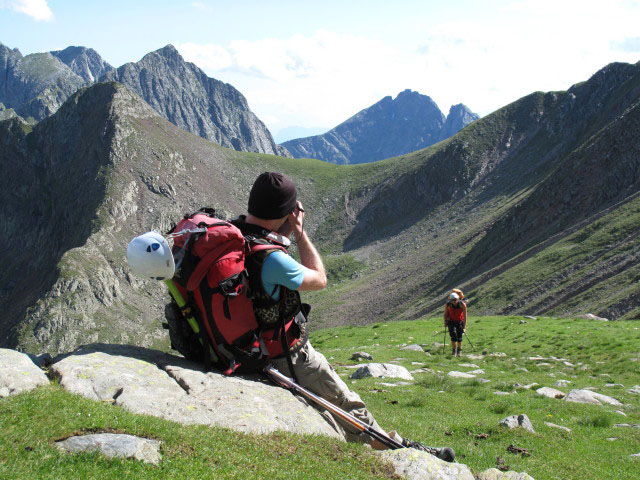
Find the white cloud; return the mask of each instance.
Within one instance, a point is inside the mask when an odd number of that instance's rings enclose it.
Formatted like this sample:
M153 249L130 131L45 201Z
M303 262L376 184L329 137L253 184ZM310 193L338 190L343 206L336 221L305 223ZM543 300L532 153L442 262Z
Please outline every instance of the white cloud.
M7 9L16 11L27 15L38 21L51 21L54 17L53 13L49 7L46 0L0 0L0 9Z
M601 1L518 0L480 21L461 19L453 22L441 23L425 31L420 39L407 46L361 36L324 31L282 39L269 38L253 41L237 40L225 45L202 45L187 43L177 46L184 57L204 69L209 75L232 84L246 96L252 109L273 130L292 125L332 127L387 95L394 95L408 87L430 96L446 114L450 105L462 102L478 113L486 114L534 91L565 90L575 83L587 79L596 71L612 61L638 62L638 52L631 48L619 48L638 36L637 27L640 23L640 0Z

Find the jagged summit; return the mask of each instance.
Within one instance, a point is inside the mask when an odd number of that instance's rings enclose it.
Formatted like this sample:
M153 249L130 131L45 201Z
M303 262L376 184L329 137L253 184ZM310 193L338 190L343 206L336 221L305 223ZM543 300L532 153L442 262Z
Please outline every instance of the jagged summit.
M193 64L185 61L173 45L168 45L146 55L138 62L126 64L102 76L101 81L115 80L125 85L137 93L159 113L177 126L229 148L236 150L286 155L286 150L277 147L268 129L250 110L245 97L233 86L207 76L203 71Z
M406 88L394 98L387 96L371 106L361 111L325 134L284 142L283 144L295 158L316 158L339 164L366 163L400 155L424 148L450 136L478 117L469 111L469 115L455 115L449 122L431 98Z
M49 52L68 66L87 83L92 83L107 72L113 70L113 67L103 60L101 56L93 49L80 46L70 46L63 50Z

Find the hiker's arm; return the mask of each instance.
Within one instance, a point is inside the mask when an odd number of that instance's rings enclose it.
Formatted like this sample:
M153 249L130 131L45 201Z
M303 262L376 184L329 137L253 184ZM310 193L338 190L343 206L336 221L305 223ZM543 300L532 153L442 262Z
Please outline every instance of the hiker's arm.
M306 267L303 281L298 290L319 290L325 288L327 284L327 279L322 259L303 228L304 216L304 209L299 201L296 208L289 216L288 222L291 226L296 239L302 265Z

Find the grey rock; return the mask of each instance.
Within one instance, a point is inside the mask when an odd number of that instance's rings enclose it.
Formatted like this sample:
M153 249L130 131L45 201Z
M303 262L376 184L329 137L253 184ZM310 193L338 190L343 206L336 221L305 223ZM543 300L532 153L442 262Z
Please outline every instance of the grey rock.
M524 320L520 320L519 324L525 324L528 323Z
M407 350L414 351L424 352L423 348L419 345L413 344L400 348L403 350Z
M303 433L313 433L342 438L317 411L287 391L264 381L258 376L239 377L228 377L212 372L204 373L200 366L180 358L139 347L116 345L92 345L57 359L50 370L60 378L60 384L69 391L94 400L111 402L137 414L147 414L186 424L218 425L243 432L266 433L278 430Z
M451 463L445 462L426 452L408 448L388 451L377 452L384 460L392 464L397 475L404 479L411 480L474 480L474 476L465 464Z
M597 393L590 390L584 389L575 389L570 391L568 395L566 396L565 401L580 403L588 403L600 405L600 404L605 403L612 405L619 406L623 404L613 397L612 397Z
M472 363L461 363L457 366L468 368L479 368L478 365L476 365Z
M558 380L554 385L560 387L566 387L573 382L566 380L560 379L562 380Z
M371 363L362 366L352 374L351 374L349 378L354 379L359 379L368 377L381 378L401 378L407 380L414 380L414 379L410 372L404 367L387 363L382 364L378 363Z
M487 379L481 378L476 378L476 381L479 383L490 383L491 381Z
M507 396L512 394L512 392L496 391L494 391L493 394L496 395L503 396Z
M615 424L614 427L621 428L640 428L640 424L635 424L621 423L619 424Z
M49 384L49 380L43 371L34 364L27 354L21 353L13 350L0 348L0 397L5 397L28 391L40 386Z
M570 428L562 426L550 422L546 422L545 420L544 424L552 428L560 429L561 430L571 433L572 431Z
M503 472L495 468L492 468L480 473L477 477L477 480L535 480L530 476L525 472L520 473L513 471Z
M640 457L640 453L636 453L638 454L632 454L629 456L634 457Z
M144 462L157 465L161 459L160 451L161 441L147 439L125 434L101 433L81 436L76 436L68 438L64 440L55 442L56 447L69 453L90 452L97 451L110 458L118 457L129 458L133 458Z
M640 385L636 385L634 386L628 390L629 393L640 394Z
M619 414L626 417L627 415L626 413L620 410L616 410L615 413Z
M606 440L611 442L619 440L618 439L618 437L609 437L607 438L606 439Z
M61 61L71 69L76 74L82 78L88 84L95 82L100 77L113 69L96 51L90 48L71 46L63 50L49 52Z
M537 317L533 316L527 316L529 315L526 316L524 317L532 320L537 320Z
M481 369L477 369L467 372L468 373L474 375L480 375L485 374L485 371Z
M590 313L582 315L581 315L576 318L580 318L593 320L602 321L604 321L606 322L610 320L609 319L602 317L600 317Z
M456 371L449 371L447 375L451 377L458 378L473 378L477 377L474 374Z
M351 360L358 360L362 359L369 360L373 360L373 356L366 352L360 351L355 353L351 356Z
M616 383L607 383L603 386L610 388L615 388L619 387L624 388L624 385Z
M566 393L563 392L553 388L547 387L543 387L536 390L537 394L545 396L549 398L560 399L565 397Z
M389 95L375 104L359 112L325 134L287 141L282 144L296 158L314 158L337 164L354 164L371 162L419 150L451 136L466 125L479 117L463 105L452 106L447 120L432 99L427 96L406 89L394 99Z
M521 414L519 415L512 415L505 418L500 421L499 424L507 427L510 429L519 428L517 427L523 428L532 433L536 433L530 420L526 414Z

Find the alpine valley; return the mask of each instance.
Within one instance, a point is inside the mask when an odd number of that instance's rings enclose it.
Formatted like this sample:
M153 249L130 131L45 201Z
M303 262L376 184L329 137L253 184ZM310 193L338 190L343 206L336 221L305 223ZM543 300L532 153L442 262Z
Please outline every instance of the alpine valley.
M167 294L161 284L133 277L126 266L125 253L128 240L147 230L165 231L186 212L210 205L227 218L244 212L251 183L264 170L278 170L294 178L307 214L305 226L325 257L331 286L304 299L315 305L310 317L313 327L412 319L440 312L445 294L453 287L461 287L468 296L470 315L511 313L560 316L591 313L613 319L640 319L640 64L610 64L568 91L531 94L471 123L454 135L425 148L376 162L348 165L285 157L265 133L236 146L233 139L249 125L258 132L261 122L233 104L225 115L229 127L190 132L171 115L190 116L166 98L159 87L181 79L198 79L197 67L185 63L171 46L147 55L141 62L98 73L100 62L75 62L110 81L94 83L69 68L62 56L46 55L50 63L67 66L79 88L36 124L19 117L41 110L0 100L16 112L0 123L0 228L5 239L0 258L4 267L0 273L0 345L32 352L65 352L90 342L127 343L168 350L168 338L161 326ZM134 83L141 70L157 72L157 88ZM230 87L200 78L200 86L236 95ZM5 65L16 65L28 58L4 49ZM208 108L193 101L194 119ZM30 98L50 98L51 86ZM161 56L153 70L146 64Z

